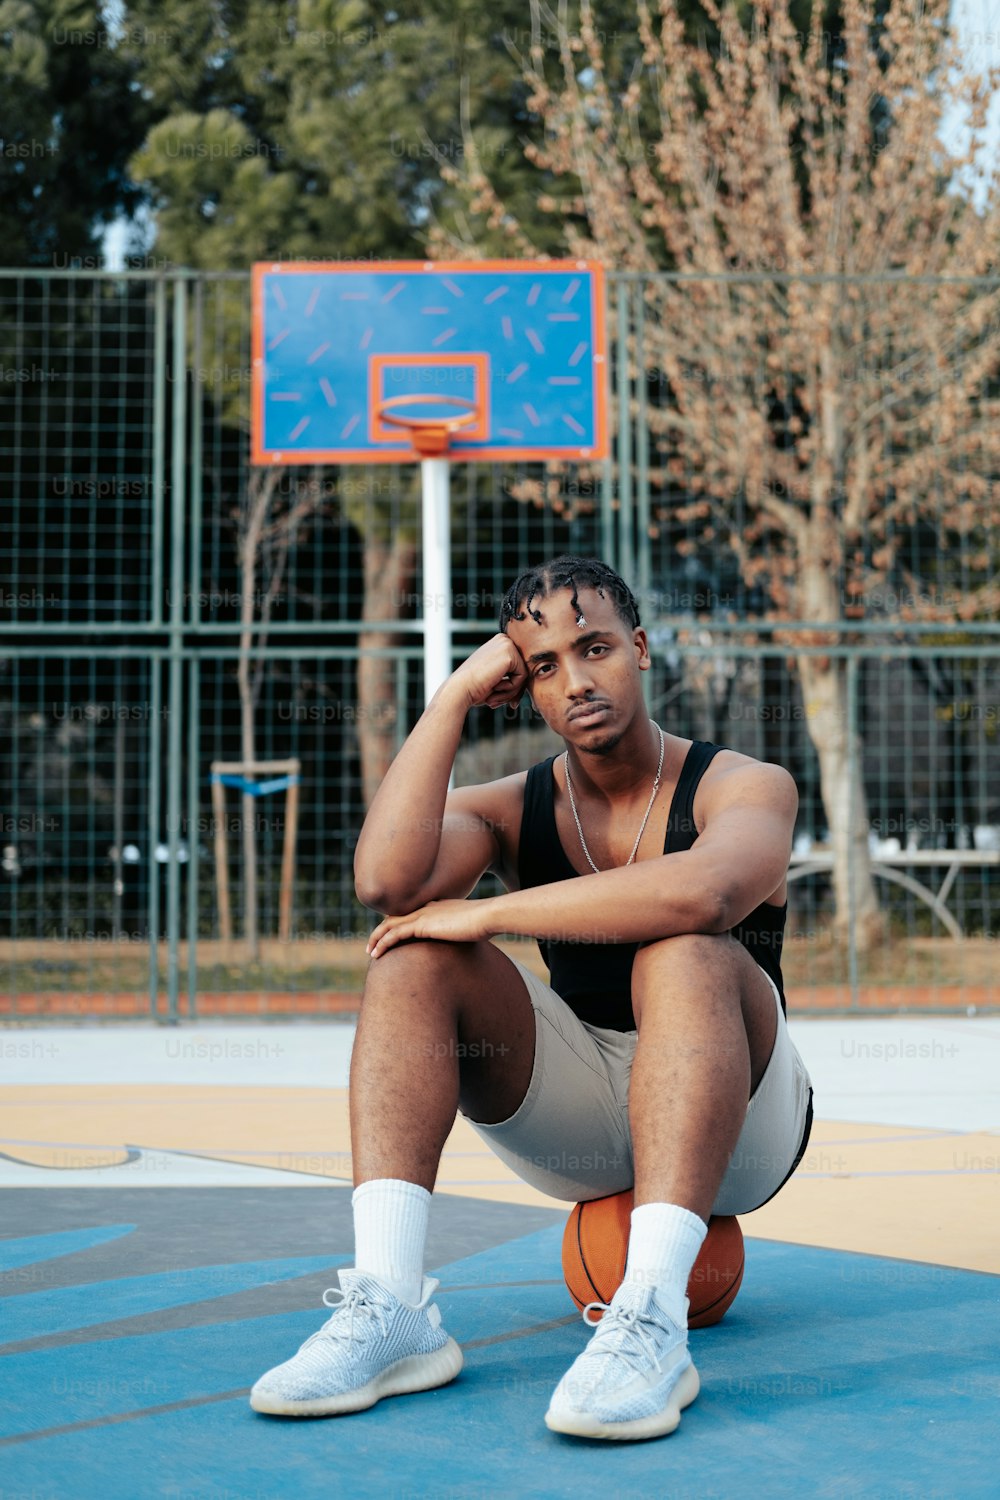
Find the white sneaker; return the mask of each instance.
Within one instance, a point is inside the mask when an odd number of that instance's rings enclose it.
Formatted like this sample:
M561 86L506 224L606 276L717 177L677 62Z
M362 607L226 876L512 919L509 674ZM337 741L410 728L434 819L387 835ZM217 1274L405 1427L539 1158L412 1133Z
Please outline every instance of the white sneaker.
M587 1347L558 1383L544 1421L552 1431L578 1436L616 1440L642 1439L666 1435L679 1426L681 1410L695 1400L701 1384L687 1348L687 1330L675 1322L660 1303L653 1288L625 1282L615 1294L610 1305L592 1302L583 1311L584 1321L593 1326L589 1313L597 1309L604 1313Z
M414 1306L404 1303L371 1276L352 1268L338 1271L341 1288L324 1292L323 1303L336 1309L325 1325L304 1342L296 1356L266 1372L251 1389L250 1404L259 1413L289 1416L331 1416L366 1409L384 1397L421 1391L445 1384L458 1375L464 1361L457 1343L442 1330L439 1308L427 1304L440 1283L432 1278L423 1278L421 1301Z

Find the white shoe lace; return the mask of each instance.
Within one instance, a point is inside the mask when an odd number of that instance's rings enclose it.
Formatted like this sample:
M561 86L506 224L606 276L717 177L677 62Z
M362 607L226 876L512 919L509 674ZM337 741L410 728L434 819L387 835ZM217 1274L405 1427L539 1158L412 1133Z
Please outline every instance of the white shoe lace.
M599 1300L586 1305L582 1314L584 1322L596 1330L584 1355L615 1355L640 1373L645 1373L644 1355L651 1360L658 1374L664 1371L657 1351L655 1339L644 1324L658 1329L662 1326L635 1304L614 1307ZM598 1322L587 1316L591 1311L599 1312L603 1315ZM634 1339L638 1347L628 1348L629 1339Z
M360 1286L352 1286L347 1291L337 1288L329 1288L324 1291L322 1300L325 1306L334 1309L331 1318L301 1346L300 1352L322 1339L331 1339L349 1342L354 1339L355 1321L358 1316L369 1325L374 1318L382 1337L387 1337L390 1311L388 1303L373 1299L368 1289Z

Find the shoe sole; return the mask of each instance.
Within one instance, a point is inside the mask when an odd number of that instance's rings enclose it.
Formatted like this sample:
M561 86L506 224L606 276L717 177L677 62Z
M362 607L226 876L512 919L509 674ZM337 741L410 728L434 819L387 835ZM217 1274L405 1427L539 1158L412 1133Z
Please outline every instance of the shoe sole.
M664 1409L648 1417L620 1422L603 1421L585 1412L546 1413L545 1422L550 1431L573 1436L616 1441L642 1440L668 1435L676 1429L681 1419L681 1411L692 1403L700 1392L700 1381L694 1365L690 1363L684 1371L673 1390Z
M457 1344L450 1336L441 1348L428 1354L409 1356L387 1367L364 1386L329 1397L305 1401L286 1400L266 1392L251 1393L250 1406L260 1414L296 1417L316 1417L341 1415L368 1409L385 1397L414 1393L444 1385L454 1379L463 1368L463 1356Z

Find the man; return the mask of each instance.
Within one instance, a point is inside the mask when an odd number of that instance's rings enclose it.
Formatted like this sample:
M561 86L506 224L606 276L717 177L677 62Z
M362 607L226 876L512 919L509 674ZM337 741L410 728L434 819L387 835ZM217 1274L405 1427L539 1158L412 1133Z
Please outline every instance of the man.
M422 1264L429 1206L441 1151L458 1111L523 1179L571 1203L635 1187L626 1277L587 1346L558 1385L545 1419L553 1431L597 1438L641 1439L673 1431L699 1386L687 1346L687 1282L711 1213L747 1213L773 1196L801 1159L811 1122L811 1087L785 1026L780 967L788 860L798 796L789 773L743 755L662 732L644 710L640 675L652 665L634 597L619 576L595 559L560 557L521 576L503 601L499 633L476 651L438 690L387 774L366 819L354 862L358 896L386 917L374 931L350 1078L356 1266L340 1273L342 1302L294 1358L261 1377L250 1396L257 1412L327 1416L365 1408L382 1397L442 1385L461 1370L462 1353L445 1332ZM497 782L447 791L466 716L474 707L516 705L524 692L567 746L564 754ZM551 989L488 941L502 932L536 937L550 968ZM487 870L500 876L506 895L466 900Z

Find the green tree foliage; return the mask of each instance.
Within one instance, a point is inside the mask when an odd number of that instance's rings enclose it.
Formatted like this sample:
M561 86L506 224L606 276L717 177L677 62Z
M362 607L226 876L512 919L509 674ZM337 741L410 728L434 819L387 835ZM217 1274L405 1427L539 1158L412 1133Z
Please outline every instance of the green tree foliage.
M134 175L150 190L158 218L158 247L178 262L214 269L244 265L257 258L421 256L435 223L455 246L483 254L482 236L470 234L465 193L453 179L471 149L520 225L531 225L540 252L557 255L565 246L561 225L538 209L539 177L529 158L544 138L523 63L539 46L558 65L556 36L523 0L403 0L388 6L361 0L304 0L279 6L268 0L206 6L191 0L138 0L128 8L130 32L165 27L175 40L171 48L132 47L130 51L156 124L133 163ZM612 85L623 95L642 57L633 0L603 0L598 14ZM711 33L712 25L695 0L684 7L693 35ZM492 249L513 250L497 224ZM551 192L568 193L567 185L551 180ZM579 6L567 6L571 27Z
M483 26L484 5L465 0L384 7L359 0L310 0L280 8L267 0L207 8L179 0L175 4L141 3L129 8L135 20L165 15L185 40L177 56L146 51L136 58L144 88L160 120L132 165L137 179L149 185L158 214L158 243L174 259L215 269L265 257L421 255L428 219L444 193L439 168L463 150L462 87L483 148L506 179L505 159L518 157L516 133L525 120L527 88L507 44L517 32L496 14Z
M142 200L142 190L125 174L126 163L147 132L149 108L133 82L133 61L122 46L122 32L102 17L101 6L75 0L0 0L0 264L60 267L79 259L95 265L104 227L121 214L132 214Z

